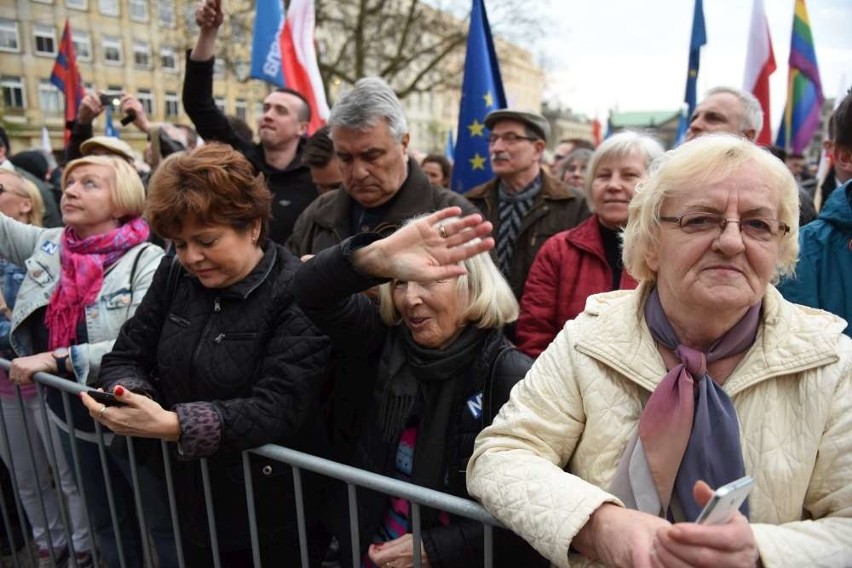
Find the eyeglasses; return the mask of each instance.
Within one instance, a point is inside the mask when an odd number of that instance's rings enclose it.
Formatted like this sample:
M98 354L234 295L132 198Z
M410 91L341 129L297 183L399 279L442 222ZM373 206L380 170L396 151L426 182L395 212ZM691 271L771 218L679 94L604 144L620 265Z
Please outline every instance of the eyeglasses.
M0 183L0 194L8 192L9 193L16 195L20 197L28 198L31 196L18 192L17 192L5 187L4 183Z
M760 241L770 241L779 236L786 236L790 231L790 227L785 223L779 220L760 217L753 217L736 220L725 218L722 214L705 212L696 212L682 215L678 217L660 217L660 221L675 224L686 234L721 234L729 223L736 223L739 227L741 234L749 238Z
M503 134L491 134L488 139L488 145L495 145L499 140L503 140L507 144L511 145L516 143L521 140L532 141L536 141L540 138L524 136L510 132Z

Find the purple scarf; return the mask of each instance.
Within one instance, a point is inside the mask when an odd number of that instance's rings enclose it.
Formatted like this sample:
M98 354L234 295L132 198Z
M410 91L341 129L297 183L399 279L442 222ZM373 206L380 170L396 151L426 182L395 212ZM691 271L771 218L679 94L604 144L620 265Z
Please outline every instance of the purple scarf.
M91 304L97 297L103 285L104 268L111 265L124 255L127 251L148 238L150 231L146 222L138 217L108 232L84 238L80 238L72 228L66 227L61 235L60 260L61 270L60 279L47 307L45 322L49 332L49 350L69 346L75 341L77 323L85 316L85 307Z
M745 475L736 411L729 397L707 372L707 363L727 358L745 351L754 343L759 324L761 303L751 307L742 319L714 343L706 353L681 345L663 310L656 288L650 294L644 309L645 320L655 340L676 353L680 363L668 371L648 400L639 421L638 437L629 444L618 466L612 490L629 507L674 520L694 521L702 509L695 503L692 493L694 483L702 479L715 488ZM740 511L748 517L748 506L745 502Z

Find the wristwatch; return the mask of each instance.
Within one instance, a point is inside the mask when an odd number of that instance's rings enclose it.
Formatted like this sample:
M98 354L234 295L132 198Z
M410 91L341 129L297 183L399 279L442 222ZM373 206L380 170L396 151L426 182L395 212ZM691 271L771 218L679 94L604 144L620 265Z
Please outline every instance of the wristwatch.
M65 347L61 347L56 349L51 353L56 362L57 368L57 374L62 375L67 374L66 362L68 358L69 354L69 349Z

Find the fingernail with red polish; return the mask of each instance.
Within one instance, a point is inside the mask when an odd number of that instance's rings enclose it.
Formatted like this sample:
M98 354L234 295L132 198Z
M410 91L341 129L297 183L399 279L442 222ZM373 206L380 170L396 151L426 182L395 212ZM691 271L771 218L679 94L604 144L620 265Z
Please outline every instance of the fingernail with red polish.
M77 396L79 397L77 398L82 398L82 397L84 393L84 391L80 391Z
M120 386L115 387L114 392L115 395L121 397L119 396L124 396L125 392L125 390L122 386L118 385Z

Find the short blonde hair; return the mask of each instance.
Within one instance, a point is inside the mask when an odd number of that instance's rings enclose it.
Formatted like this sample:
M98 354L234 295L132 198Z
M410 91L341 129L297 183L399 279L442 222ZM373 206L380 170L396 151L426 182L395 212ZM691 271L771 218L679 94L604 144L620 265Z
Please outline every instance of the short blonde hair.
M32 225L41 227L43 224L43 218L45 210L44 202L41 194L37 186L32 182L17 172L10 170L0 169L0 175L6 175L15 179L17 185L16 189L30 200L31 204L30 210L27 214L27 218L25 222Z
M113 204L117 211L121 213L123 218L133 218L141 216L145 205L145 188L138 173L123 159L116 156L97 155L90 155L74 160L68 163L62 175L62 190L66 187L68 175L76 168L83 165L94 165L106 167L109 171L112 184L112 194Z
M587 196L591 196L591 188L597 170L600 164L604 159L617 158L622 158L636 154L643 158L646 173L652 162L664 153L664 149L660 142L649 136L631 131L623 131L609 137L601 143L592 155L587 165L586 174L584 182L584 189ZM594 205L589 198L588 203L590 208Z
M462 296L467 307L462 316L464 320L470 322L483 329L496 329L501 328L517 319L519 311L518 303L509 285L493 261L489 253L483 252L460 263L467 269L467 274L457 277L457 293ZM401 323L401 317L393 301L392 282L383 284L379 288L379 309L381 317L385 324L391 326ZM425 215L410 219L407 224L424 217ZM458 218L443 219L441 223L450 222Z
M659 246L659 230L662 205L667 198L689 191L694 191L708 183L725 179L741 168L745 163L752 162L758 166L766 184L777 190L780 200L778 219L790 227L790 233L780 239L774 282L782 277L793 273L798 255L799 194L796 182L786 165L771 154L744 138L728 134L708 134L694 139L668 152L653 164L650 177L638 185L629 207L629 220L623 235L623 264L632 276L640 281L656 281L656 275L646 263L646 254Z

